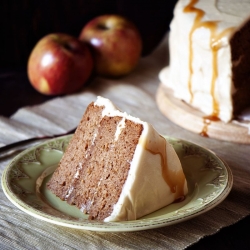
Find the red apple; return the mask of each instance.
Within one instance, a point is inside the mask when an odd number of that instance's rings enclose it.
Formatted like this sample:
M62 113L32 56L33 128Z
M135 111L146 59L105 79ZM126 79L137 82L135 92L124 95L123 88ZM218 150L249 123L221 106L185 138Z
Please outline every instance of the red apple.
M50 34L42 38L35 46L30 55L28 62L28 76L31 83L36 90L45 95L56 95L72 93L80 89L90 77L93 67L93 58L88 46L80 41L75 37L65 34L60 33L56 34Z
M135 25L125 18L118 15L104 15L93 19L84 26L80 34L79 39L83 41L88 43L92 48L94 57L94 65L96 73L103 76L118 77L130 73L136 66L138 62L141 55L142 45L142 40L140 35Z

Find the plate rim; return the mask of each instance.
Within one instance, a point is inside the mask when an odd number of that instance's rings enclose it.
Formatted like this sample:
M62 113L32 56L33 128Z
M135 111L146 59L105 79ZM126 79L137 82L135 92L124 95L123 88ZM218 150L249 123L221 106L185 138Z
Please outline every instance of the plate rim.
M10 188L10 184L7 180L8 174L11 169L11 166L19 159L24 155L33 150L47 144L51 141L70 138L72 134L71 135L63 136L51 139L38 144L27 149L15 156L8 164L4 170L2 174L1 182L2 188L4 193L11 203L24 212L38 219L54 224L70 228L72 228L92 231L107 232L128 232L145 230L158 228L168 226L182 222L188 220L205 213L212 209L221 203L227 197L231 190L233 186L233 177L231 169L225 161L219 157L216 153L211 150L189 141L177 138L163 135L167 139L168 139L193 145L206 151L211 153L217 159L222 163L227 174L227 178L225 186L217 196L209 202L197 210L192 211L184 216L177 216L172 219L168 219L164 218L156 219L149 218L123 222L104 222L94 223L94 225L84 224L84 221L80 219L77 221L66 219L59 218L49 214L36 209L23 201L24 200L19 199L17 195L12 192Z

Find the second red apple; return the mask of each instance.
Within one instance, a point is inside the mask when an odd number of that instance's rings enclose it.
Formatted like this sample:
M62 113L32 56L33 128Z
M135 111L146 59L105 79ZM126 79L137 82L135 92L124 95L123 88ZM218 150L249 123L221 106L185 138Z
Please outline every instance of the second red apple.
M125 18L118 15L104 15L96 18L87 23L80 33L79 39L85 42L89 43L93 50L96 74L111 77L117 77L128 74L135 68L138 63L139 59L141 55L142 47L142 40L137 28L130 21Z

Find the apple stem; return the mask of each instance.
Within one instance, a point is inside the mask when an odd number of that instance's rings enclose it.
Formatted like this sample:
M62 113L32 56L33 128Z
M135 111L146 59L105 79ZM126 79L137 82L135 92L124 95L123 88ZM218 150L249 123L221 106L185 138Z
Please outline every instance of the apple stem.
M103 30L108 30L109 29L106 25L102 24L98 24L98 27L97 25L98 29Z

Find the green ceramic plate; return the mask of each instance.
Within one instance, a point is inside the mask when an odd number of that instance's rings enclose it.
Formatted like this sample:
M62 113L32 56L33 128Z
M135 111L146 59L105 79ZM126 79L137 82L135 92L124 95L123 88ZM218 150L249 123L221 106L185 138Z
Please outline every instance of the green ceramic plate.
M75 207L70 205L56 197L52 193L46 189L46 183L55 169L71 137L72 136L66 136L50 140L24 151L12 160L5 170L2 176L2 185L4 192L10 201L20 209L32 216L45 221L63 226L74 228L97 231L115 232L135 231L156 228L175 224L194 217L206 212L214 207L224 200L232 188L233 180L231 172L228 166L212 152L195 144L185 141L166 137L174 147L181 161L188 183L189 192L184 201L172 204L142 218L134 221L118 222L103 222L89 221L86 216Z

